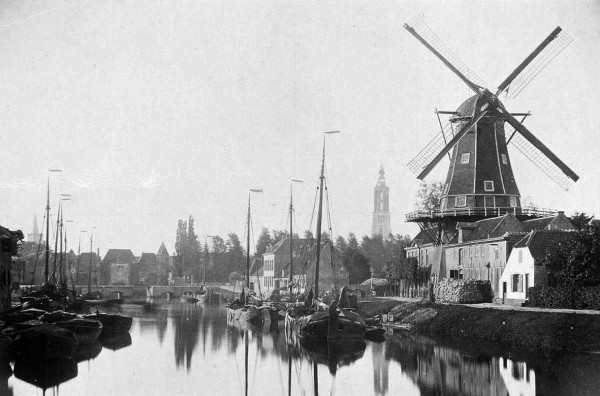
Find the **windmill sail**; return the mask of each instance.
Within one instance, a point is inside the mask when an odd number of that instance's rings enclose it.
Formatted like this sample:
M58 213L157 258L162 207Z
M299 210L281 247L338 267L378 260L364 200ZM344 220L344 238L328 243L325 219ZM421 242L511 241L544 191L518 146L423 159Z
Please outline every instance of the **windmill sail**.
M520 134L516 133L510 141L510 144L519 151L529 160L559 186L565 190L569 190L574 181L570 178L553 162L544 154ZM506 135L508 137L512 135L513 131L509 131Z
M425 167L429 164L446 145L448 140L453 137L453 126L451 122L448 122L427 144L407 165L412 173L416 175L420 174Z
M557 27L541 45L523 62L526 65L520 65L507 80L498 87L499 91L505 91L508 98L515 99L531 81L564 49L574 40L559 27ZM511 77L515 80L508 81ZM534 59L529 59L534 55ZM514 74L518 74L515 78Z
M489 85L473 71L456 55L451 51L426 23L421 15L418 15L407 24L403 26L412 33L417 33L418 36L425 41L425 45L429 45L433 50L438 52L446 61L450 63L450 64L446 66L453 67L463 75L471 82L483 87L487 87Z

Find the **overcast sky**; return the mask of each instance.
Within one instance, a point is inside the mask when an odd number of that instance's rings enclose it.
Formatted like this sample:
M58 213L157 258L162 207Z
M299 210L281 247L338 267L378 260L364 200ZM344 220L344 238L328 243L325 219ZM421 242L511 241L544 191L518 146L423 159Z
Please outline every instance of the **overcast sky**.
M559 24L575 41L540 74L515 101L503 101L511 112L533 112L525 125L580 176L580 180L566 193L517 152L510 152L520 192L541 207L600 214L600 1L315 1L58 1L0 0L0 132L2 168L0 175L0 225L30 233L34 214L41 223L44 212L47 169L60 168L63 173L51 175L51 205L54 213L60 193L73 194L65 209L71 242L93 225L102 256L108 248L131 248L135 254L157 251L162 241L172 253L178 219L194 215L199 236L244 232L249 188L263 188L264 194L251 197L255 236L263 225L273 230L286 228L290 178L305 180L295 186L296 230L308 229L319 170L323 130L341 130L341 134L328 136L326 169L334 234L370 234L373 206L372 193L382 163L390 189L392 232L414 234L416 226L404 222L405 214L413 209L419 182L405 165L440 128L433 109L453 110L472 94L462 82L401 26L417 14L423 14L428 24L467 65L495 87ZM426 180L445 179L447 159Z

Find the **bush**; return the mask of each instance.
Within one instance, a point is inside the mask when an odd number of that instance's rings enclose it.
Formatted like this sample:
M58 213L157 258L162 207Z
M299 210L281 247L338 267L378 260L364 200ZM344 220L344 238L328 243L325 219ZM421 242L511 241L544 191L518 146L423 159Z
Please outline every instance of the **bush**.
M529 306L542 308L567 309L583 309L600 310L600 287L549 287L537 286L529 289Z
M443 279L435 285L434 290L435 301L445 303L453 303L472 304L477 303L492 302L493 298L493 293L490 281L467 279L469 280L461 280L446 278Z

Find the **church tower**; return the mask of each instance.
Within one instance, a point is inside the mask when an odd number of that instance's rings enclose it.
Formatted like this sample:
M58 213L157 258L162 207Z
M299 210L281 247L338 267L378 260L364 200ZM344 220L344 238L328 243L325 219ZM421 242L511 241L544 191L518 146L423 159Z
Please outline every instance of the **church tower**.
M391 232L389 205L389 189L386 185L385 180L385 173L381 165L379 172L379 177L376 185L374 189L374 206L371 236L382 235L384 239L388 239Z
M33 229L33 233L28 234L28 241L31 242L40 243L40 234L37 221L37 216L34 215Z

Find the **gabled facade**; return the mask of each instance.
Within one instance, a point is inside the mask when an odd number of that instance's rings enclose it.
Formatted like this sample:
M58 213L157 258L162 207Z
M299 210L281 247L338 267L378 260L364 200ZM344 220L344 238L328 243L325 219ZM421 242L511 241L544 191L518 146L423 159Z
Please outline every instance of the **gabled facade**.
M337 249L328 241L322 241L321 246L319 265L319 294L329 292L337 287L338 289L349 284L349 274L344 268L342 264L341 252ZM315 242L304 245L300 250L298 256L294 258L292 265L292 276L295 284L294 293L303 293L307 292L314 287L314 281L316 262L316 254L317 248ZM280 284L287 286L289 275L289 267L285 267L282 272L282 278L280 278Z
M134 255L130 249L109 249L101 263L101 283L105 285L121 284L128 285L138 284L139 280L136 269L136 260Z
M514 246L509 258L505 269L500 280L501 286L501 297L503 303L517 304L525 301L528 297L528 288L535 286L548 286L548 274L542 263L548 252L548 250L551 246L562 243L572 236L572 231L552 230L543 229L531 231L521 238Z
M157 284L158 278L158 266L157 255L153 253L143 253L137 263L137 270L139 278L139 283L147 285L153 285Z
M260 286L263 293L279 289L288 285L288 281L285 276L283 271L285 267L289 267L290 255L290 242L289 238L283 238L273 245L269 246L262 257L262 262L263 278ZM309 241L306 239L293 239L293 258L297 257L300 251L306 247Z

